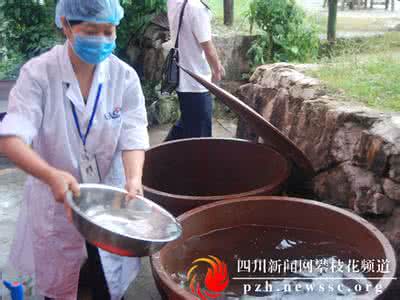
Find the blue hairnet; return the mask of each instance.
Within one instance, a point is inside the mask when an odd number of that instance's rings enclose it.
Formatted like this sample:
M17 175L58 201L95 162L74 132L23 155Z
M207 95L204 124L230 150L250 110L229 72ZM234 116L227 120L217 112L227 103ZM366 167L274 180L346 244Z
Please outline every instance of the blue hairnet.
M61 17L64 16L68 20L93 22L98 23L110 23L114 25L119 25L120 21L123 17L124 11L119 2L119 0L59 0L56 9L56 15L55 20L57 27L62 28Z

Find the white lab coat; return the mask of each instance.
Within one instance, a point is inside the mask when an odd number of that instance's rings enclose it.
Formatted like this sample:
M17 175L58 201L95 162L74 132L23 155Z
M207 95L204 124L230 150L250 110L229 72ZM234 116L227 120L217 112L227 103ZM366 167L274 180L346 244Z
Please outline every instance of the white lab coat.
M86 107L67 52L67 44L57 46L48 52L29 61L21 70L16 86L12 89L9 99L8 114L0 125L0 136L18 136L32 146L34 150L52 166L67 171L80 180L78 162L81 145L81 141L73 117L70 101L74 103L83 133L86 129L93 108L99 84L103 83L103 87L93 125L87 140L87 150L96 155L103 183L115 186L124 186L124 173L121 155L122 150L146 149L149 145L144 97L137 74L132 68L113 55L97 66ZM54 200L49 186L35 178L28 177L25 187L23 200L10 259L12 264L22 273L34 274L39 292L48 297L65 300L76 299L77 287L80 268L86 257L85 241L72 224L68 222L63 205ZM101 258L112 299L119 299L137 274L140 267L139 258L123 258L100 251ZM121 116L114 118L109 117L114 111Z

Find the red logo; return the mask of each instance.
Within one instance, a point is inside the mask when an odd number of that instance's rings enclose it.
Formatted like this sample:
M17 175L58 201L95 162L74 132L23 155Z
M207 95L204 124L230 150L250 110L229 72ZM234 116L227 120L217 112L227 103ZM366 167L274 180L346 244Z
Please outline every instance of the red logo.
M227 287L229 283L229 279L228 274L227 267L226 263L225 263L216 257L212 256L207 256L210 258L200 258L193 261L191 267L187 273L187 277L190 283L190 288L193 294L197 296L202 300L214 299L221 296L221 294ZM201 262L208 264L207 272L203 284L205 289L201 290L201 283L195 271L199 266Z

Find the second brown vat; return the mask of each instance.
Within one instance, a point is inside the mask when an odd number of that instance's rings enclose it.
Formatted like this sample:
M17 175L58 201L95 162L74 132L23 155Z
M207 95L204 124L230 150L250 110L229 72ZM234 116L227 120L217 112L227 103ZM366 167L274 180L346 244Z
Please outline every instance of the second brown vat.
M315 233L322 233L333 238L344 245L357 250L360 259L364 259L378 263L384 261L388 262L388 269L384 271L379 271L374 266L374 271L366 274L373 286L365 293L355 296L335 297L331 292L316 297L310 296L309 299L325 299L324 295L330 299L363 300L384 299L396 272L396 256L393 248L388 240L379 230L364 219L351 212L326 204L306 199L271 196L265 197L254 197L223 201L196 208L180 216L178 220L183 227L183 235L177 240L169 244L151 257L153 275L162 298L167 300L194 300L199 298L177 282L176 274L183 270L184 276L191 266L192 259L190 255L196 254L195 258L205 257L211 255L237 266L236 260L241 257L245 259L272 259L276 258L272 253L264 252L260 258L260 248L256 249L255 241L263 236L255 232L245 235L240 235L238 227L247 225L266 226L274 228L310 230ZM204 236L228 228L236 228L238 233L233 236L224 236L219 240L204 239ZM229 285L236 285L235 276L252 276L251 274L241 273L235 268L229 268ZM195 252L189 251L190 241L203 239L199 248L195 248ZM285 238L283 234L279 239L268 240L265 250L268 244L278 247ZM242 253L237 247L241 245L248 245L245 252L253 254L249 256ZM307 253L307 249L312 249L311 243L309 245L296 255L299 256ZM231 247L231 240L236 240L240 242L235 248ZM354 284L358 281L348 279L348 284ZM361 272L355 272L352 276L359 277ZM296 294L289 294L290 299L294 299ZM239 281L240 284L249 283L249 281ZM334 254L340 258L339 250ZM305 239L313 239L313 234ZM298 252L300 247L294 247ZM349 257L354 260L358 257ZM237 255L231 256L236 251ZM296 257L288 257L292 260ZM378 286L380 291L376 293Z
M267 145L257 144L247 141L235 139L199 138L181 140L170 142L153 147L146 152L146 159L143 178L144 192L146 197L159 204L176 216L201 205L221 200L238 198L255 195L275 195L280 193L290 174L290 164L283 156Z

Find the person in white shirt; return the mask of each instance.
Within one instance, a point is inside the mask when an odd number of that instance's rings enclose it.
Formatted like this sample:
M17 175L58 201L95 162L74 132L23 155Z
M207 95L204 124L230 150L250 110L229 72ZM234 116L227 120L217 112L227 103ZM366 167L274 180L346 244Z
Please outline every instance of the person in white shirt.
M95 282L92 291L93 299L121 299L131 281L136 277L140 268L139 259L117 256L88 245L68 218L69 208L65 209L64 201L67 190L73 191L75 195L79 194L79 182L101 183L125 188L131 198L142 193L142 171L145 157L144 150L149 147L145 102L138 76L132 68L111 54L115 47L116 27L123 16L123 10L118 0L58 0L56 14L56 25L63 30L67 38L66 44L56 46L48 52L27 62L22 68L16 84L10 94L7 114L0 124L0 151L29 175L27 180L10 259L13 265L21 274L34 274L37 290L48 299L76 300L80 270L88 253L89 263L96 268L90 275ZM89 165L96 172L86 174Z
M172 43L176 40L179 21L182 8L184 7L184 13L179 36L179 63L184 67L210 80L217 81L221 80L225 73L225 71L219 59L214 45L212 41L211 28L211 13L207 5L200 0L168 0L167 4ZM177 90L180 105L181 115L180 119L172 128L168 134L166 141L194 137L210 137L212 134L212 99L210 94L206 88L193 79L182 70L180 70L180 81Z

